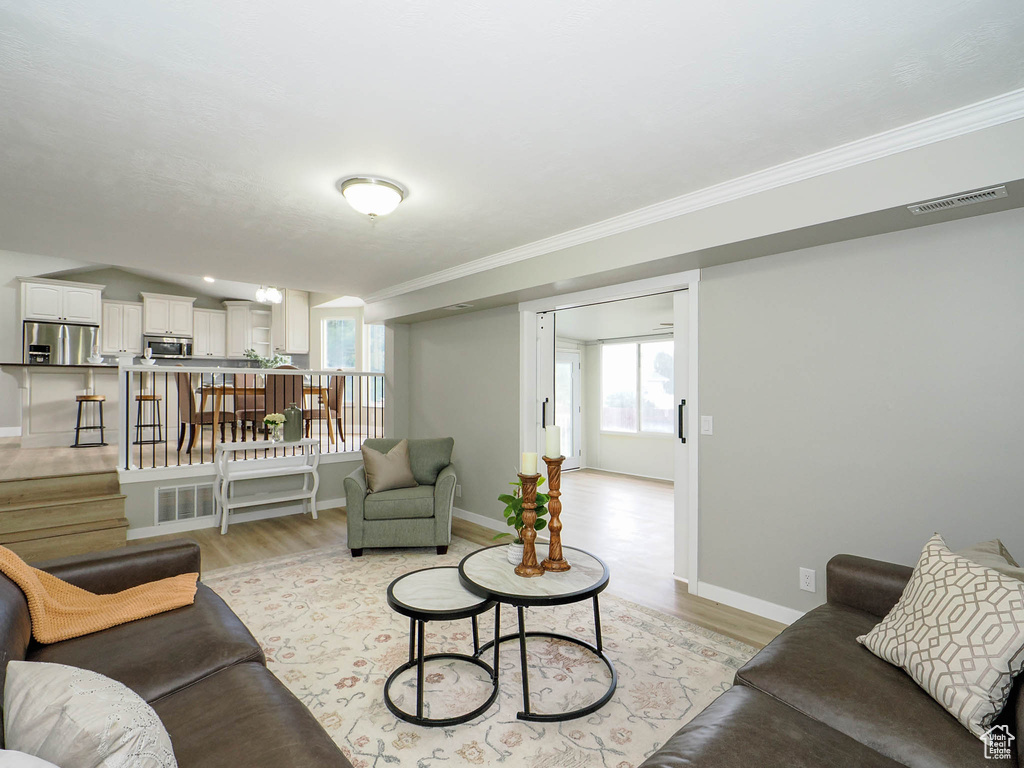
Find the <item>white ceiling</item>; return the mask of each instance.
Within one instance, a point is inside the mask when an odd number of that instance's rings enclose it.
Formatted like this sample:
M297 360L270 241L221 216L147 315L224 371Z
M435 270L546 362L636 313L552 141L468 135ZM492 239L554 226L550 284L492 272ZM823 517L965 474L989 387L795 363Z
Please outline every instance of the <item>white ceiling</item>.
M858 3L740 0L715 2L466 2L428 3L315 0L285 5L269 0L133 0L0 0L0 249L363 296L394 284L598 221L1024 86L1024 4L1015 0L862 0ZM338 178L359 173L392 176L411 191L398 212L373 224L349 209L332 185Z
M558 311L555 314L555 331L557 337L582 341L592 341L672 333L674 328L662 324L673 322L673 294L661 294Z

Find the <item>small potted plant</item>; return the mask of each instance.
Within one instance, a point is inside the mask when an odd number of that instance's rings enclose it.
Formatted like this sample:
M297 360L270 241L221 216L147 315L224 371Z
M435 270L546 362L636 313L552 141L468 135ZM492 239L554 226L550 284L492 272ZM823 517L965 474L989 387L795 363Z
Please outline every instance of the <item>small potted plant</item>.
M523 512L522 485L521 481L509 482L515 489L512 494L501 494L497 499L506 505L503 514L506 521L506 525L515 529L515 535L507 550L506 557L511 564L519 564L522 560L524 543L522 537L522 531L524 527ZM539 531L546 527L547 521L543 519L547 512L546 505L550 497L538 491L536 495L536 510L537 519L534 525L534 530ZM493 540L514 536L509 532L503 532L494 536ZM545 479L541 477L537 483L538 488L544 483Z
M264 357L260 355L253 349L246 349L243 353L244 357L257 363L260 368L267 369L280 367L291 363L291 356L283 356L277 353L270 357Z
M263 422L264 426L269 432L269 439L273 442L280 442L282 439L282 427L286 420L285 415L278 413L269 413L264 416Z

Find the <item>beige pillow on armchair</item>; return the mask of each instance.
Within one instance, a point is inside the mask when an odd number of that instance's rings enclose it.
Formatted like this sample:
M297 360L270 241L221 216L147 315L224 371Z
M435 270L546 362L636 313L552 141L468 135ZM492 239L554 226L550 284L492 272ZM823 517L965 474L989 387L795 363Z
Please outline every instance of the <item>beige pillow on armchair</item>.
M364 445L361 448L368 490L372 493L394 489L419 486L412 473L409 457L409 446L407 438L402 440L385 454Z

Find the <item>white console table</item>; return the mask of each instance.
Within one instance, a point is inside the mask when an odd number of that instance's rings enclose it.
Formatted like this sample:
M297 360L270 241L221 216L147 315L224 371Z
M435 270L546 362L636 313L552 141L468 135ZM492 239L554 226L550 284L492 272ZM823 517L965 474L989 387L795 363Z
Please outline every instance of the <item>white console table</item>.
M305 438L298 441L273 443L247 442L217 443L215 456L216 474L214 492L221 515L221 534L227 533L230 511L233 509L301 500L313 518L317 520L316 495L319 483L318 468L320 457L320 440L311 438ZM253 493L237 496L235 484L244 481L288 476L301 476L303 480L302 489ZM234 454L256 451L257 458L236 459Z

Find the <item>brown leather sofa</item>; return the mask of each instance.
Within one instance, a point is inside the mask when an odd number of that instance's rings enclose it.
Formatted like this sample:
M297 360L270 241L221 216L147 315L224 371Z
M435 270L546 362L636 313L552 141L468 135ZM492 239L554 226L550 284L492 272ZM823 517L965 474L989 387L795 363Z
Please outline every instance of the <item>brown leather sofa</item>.
M125 684L152 705L169 733L180 768L352 768L349 762L305 706L266 668L263 651L242 622L212 590L200 583L193 605L78 638L43 646L32 640L30 617L24 595L15 584L0 574L0 691L5 678L7 662L13 659L58 663L93 670ZM168 576L201 571L199 546L184 540L109 551L34 564L62 579L96 593L110 593Z
M681 768L687 766L714 768L893 768L986 767L1024 768L1024 750L1018 749L1011 760L986 760L983 744L901 670L885 662L856 642L856 637L869 631L898 601L913 569L909 567L847 555L834 556L827 566L827 602L795 622L737 672L733 686L683 728L645 762L640 768ZM1024 701L1020 678L998 724L1008 725L1012 733L1024 737Z

